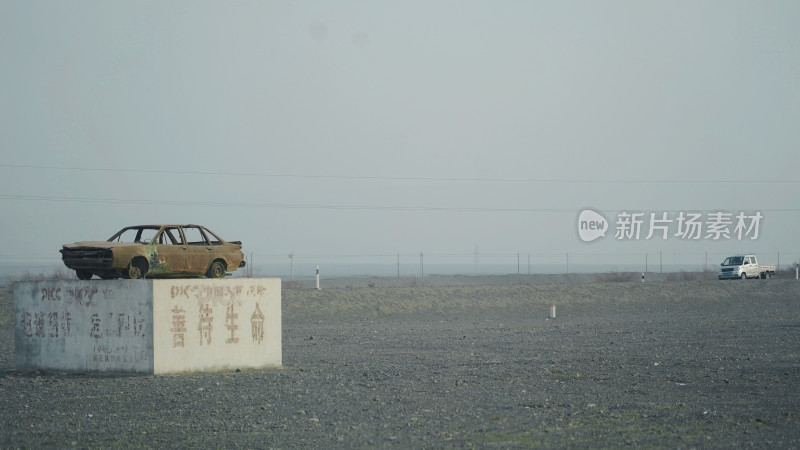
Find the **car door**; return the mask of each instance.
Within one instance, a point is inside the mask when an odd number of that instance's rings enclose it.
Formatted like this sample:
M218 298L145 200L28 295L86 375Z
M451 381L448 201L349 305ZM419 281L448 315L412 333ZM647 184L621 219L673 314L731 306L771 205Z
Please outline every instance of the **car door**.
M188 250L179 227L173 226L167 226L162 229L155 242L156 252L156 258L155 267L151 262L151 269L157 274L165 276L175 276L187 274L187 260Z
M201 276L205 274L214 257L214 249L206 236L200 227L196 226L185 226L183 229L187 251L187 273Z
M753 257L746 257L745 260L745 264L744 269L747 274L748 278L753 278L756 274L756 269L753 263L754 263Z

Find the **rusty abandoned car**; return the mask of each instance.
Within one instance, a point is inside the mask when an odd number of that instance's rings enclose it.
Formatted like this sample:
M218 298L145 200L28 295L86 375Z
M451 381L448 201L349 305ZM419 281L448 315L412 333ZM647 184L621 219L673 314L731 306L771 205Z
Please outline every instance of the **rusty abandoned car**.
M195 225L141 225L123 228L106 241L89 241L67 244L60 250L64 264L69 268L75 270L78 278L85 281L96 275L103 279L124 278L137 279L146 278L194 277L223 278L229 272L245 266L241 241L225 241L203 226Z

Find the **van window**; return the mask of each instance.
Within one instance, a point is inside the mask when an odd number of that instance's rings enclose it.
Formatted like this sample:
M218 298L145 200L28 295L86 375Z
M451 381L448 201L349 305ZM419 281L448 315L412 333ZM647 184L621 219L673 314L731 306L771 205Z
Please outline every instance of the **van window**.
M740 265L744 264L743 259L744 261L744 258L740 256L738 257L728 257L723 263L724 266L731 266Z

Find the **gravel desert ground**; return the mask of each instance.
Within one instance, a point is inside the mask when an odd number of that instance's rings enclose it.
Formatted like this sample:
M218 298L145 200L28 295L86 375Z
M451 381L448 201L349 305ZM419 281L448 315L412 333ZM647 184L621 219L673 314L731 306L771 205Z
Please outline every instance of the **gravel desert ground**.
M455 280L426 283L373 280L365 287L354 281L336 289L290 289L283 292L283 369L160 376L119 376L36 372L19 374L14 367L12 290L3 290L0 302L0 448L212 447L275 448L409 448L654 447L677 448L800 447L800 282L788 279L733 281L590 282L522 283L511 278L497 284L486 278L478 284ZM549 318L551 304L556 306L556 319Z

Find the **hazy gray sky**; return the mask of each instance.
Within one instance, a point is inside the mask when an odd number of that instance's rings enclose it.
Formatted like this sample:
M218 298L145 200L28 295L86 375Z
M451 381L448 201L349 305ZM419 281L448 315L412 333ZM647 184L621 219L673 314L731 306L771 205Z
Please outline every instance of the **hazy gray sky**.
M144 223L201 223L257 255L314 254L470 254L477 248L486 253L572 253L624 258L626 253L669 252L684 254L762 252L770 259L780 250L784 264L800 256L798 150L800 119L800 1L397 1L251 1L78 1L60 2L0 0L0 205L3 236L0 263L19 261L24 255L57 261L62 243L107 238L123 226ZM576 237L577 213L588 206L612 220L622 211L763 212L757 241L653 239L615 240L613 229L605 238L587 245Z

